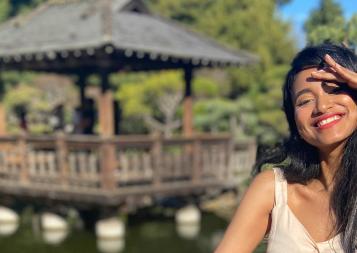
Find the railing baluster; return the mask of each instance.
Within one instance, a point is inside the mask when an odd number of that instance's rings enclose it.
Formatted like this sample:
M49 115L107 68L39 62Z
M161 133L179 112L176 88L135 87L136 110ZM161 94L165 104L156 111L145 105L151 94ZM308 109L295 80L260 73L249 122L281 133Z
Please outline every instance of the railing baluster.
M202 171L201 152L201 141L197 136L194 140L193 149L193 161L192 182L196 183L202 180Z
M20 171L20 182L23 183L28 183L29 181L29 170L27 162L27 150L26 135L23 134L19 136L18 142L18 154L17 158L19 159Z
M110 141L110 139L103 139L100 148L100 161L101 181L101 185L102 189L107 190L113 190L117 187L117 183L115 175L115 170L117 167L116 151L116 147L115 144Z
M66 139L64 134L60 132L57 136L56 141L56 153L58 164L58 169L60 172L60 181L62 185L68 185L69 163L68 165L68 151Z
M153 184L155 187L159 187L162 183L162 170L161 166L162 166L163 157L162 150L163 142L160 135L158 134L156 135L155 134L153 138L154 138L151 150L153 166Z

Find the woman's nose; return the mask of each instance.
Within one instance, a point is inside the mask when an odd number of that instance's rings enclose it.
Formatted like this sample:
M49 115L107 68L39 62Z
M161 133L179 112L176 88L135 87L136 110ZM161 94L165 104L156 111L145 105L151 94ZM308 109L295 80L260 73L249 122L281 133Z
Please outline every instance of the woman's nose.
M328 94L325 94L321 95L316 99L315 112L316 113L325 113L332 107L332 103L331 98Z

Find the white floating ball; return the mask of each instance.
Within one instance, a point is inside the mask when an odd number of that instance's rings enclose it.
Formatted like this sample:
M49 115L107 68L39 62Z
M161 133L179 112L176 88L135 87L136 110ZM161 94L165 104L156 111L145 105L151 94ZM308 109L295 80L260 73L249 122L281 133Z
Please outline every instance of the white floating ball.
M41 215L41 221L42 229L45 230L67 230L68 228L68 226L66 220L62 217L58 215L50 213L45 213Z
M188 206L178 210L176 213L175 218L177 224L199 224L201 219L201 215L200 210L196 207L192 205Z

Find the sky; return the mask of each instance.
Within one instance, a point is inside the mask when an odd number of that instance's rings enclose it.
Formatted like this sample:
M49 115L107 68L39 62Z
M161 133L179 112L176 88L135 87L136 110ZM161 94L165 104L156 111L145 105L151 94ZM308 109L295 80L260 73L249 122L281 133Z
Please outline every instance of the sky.
M305 37L303 34L303 24L306 19L309 15L309 13L319 5L320 0L294 0L289 4L280 9L280 13L285 20L289 20L293 23L294 33L295 37L298 39L298 43L297 43L299 47L303 47L305 44ZM357 0L335 0L335 2L339 3L343 10L344 16L348 19L355 13L357 12Z

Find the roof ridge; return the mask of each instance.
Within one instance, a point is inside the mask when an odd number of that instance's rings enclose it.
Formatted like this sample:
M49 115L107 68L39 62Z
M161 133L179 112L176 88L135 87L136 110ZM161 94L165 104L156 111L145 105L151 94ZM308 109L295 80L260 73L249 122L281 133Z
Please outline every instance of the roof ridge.
M104 43L108 43L112 41L113 33L113 16L112 9L113 1L111 0L100 0L100 9L101 15L102 29L103 41Z

